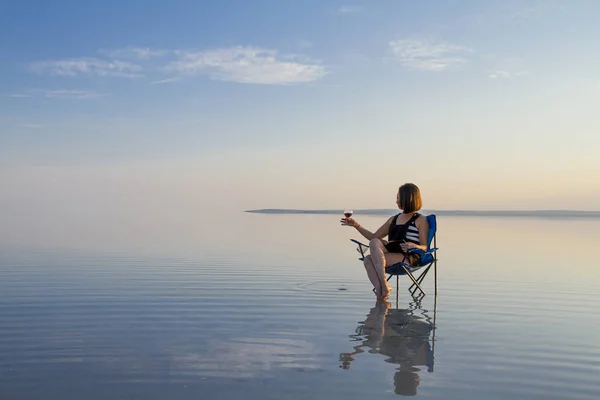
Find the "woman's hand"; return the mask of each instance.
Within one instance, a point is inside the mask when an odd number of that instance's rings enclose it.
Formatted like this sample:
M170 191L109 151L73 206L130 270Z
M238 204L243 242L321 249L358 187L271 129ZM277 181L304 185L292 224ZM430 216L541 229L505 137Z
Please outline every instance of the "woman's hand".
M403 242L405 243L401 243L400 246L402 250L402 251L407 252L409 249L414 248L416 247L414 243L410 242Z
M351 218L345 218L345 217L340 220L342 226L348 226L355 227L359 226L358 222Z

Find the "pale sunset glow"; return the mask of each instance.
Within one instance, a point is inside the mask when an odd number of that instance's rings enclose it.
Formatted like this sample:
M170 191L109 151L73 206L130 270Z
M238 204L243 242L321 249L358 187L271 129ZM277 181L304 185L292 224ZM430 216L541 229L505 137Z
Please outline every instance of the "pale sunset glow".
M50 7L39 14L16 2L3 7L0 31L12 43L2 55L0 111L0 177L2 212L34 205L41 212L55 212L58 203L83 208L84 194L98 192L125 199L139 189L164 207L171 207L169 192L183 193L193 203L233 210L268 207L289 208L393 207L396 188L405 181L420 185L429 209L561 209L598 210L600 193L600 121L598 117L600 56L592 51L600 30L593 20L600 6L592 2L515 2L499 4L470 2L422 4L406 2L323 3L318 1L289 4L236 2L234 7L216 2L209 5L179 0L177 8L154 2L156 6L121 8L118 13L103 13L104 3ZM128 23L135 13L137 23ZM217 24L214 15L224 16Z

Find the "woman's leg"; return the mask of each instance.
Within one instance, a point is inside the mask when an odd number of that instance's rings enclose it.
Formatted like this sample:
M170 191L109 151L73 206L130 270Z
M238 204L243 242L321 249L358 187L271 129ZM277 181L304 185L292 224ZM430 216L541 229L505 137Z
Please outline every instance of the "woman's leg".
M378 297L380 296L381 290L381 283L374 265L370 255L367 255L364 259L363 263L368 277L373 286Z
M385 252L387 252L382 241L376 238L371 240L369 244L371 259L378 277L380 285L380 289L377 293L377 298L386 298L390 294L391 288L388 284L386 280L385 268L386 266L386 259Z
M380 281L381 288L381 292L378 292L378 298L387 298L392 289L387 283L385 271L385 267L393 265L404 260L405 255L402 253L389 253L380 239L372 239L369 244L372 263Z

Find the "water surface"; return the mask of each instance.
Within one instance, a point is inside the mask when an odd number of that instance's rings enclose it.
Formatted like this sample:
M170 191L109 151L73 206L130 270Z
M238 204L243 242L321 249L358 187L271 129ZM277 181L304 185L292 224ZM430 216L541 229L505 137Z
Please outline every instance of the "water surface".
M238 213L219 216L224 223L208 231L204 222L141 237L119 228L104 240L93 228L84 235L56 236L51 231L33 233L31 242L2 237L0 259L0 399L99 399L298 398L323 399L394 398L411 395L436 399L600 399L600 320L596 314L600 303L600 271L593 248L600 239L599 219L486 218L439 216L438 295L433 295L433 274L424 282L427 295L419 304L408 295L406 279L402 280L397 303L394 294L389 304L376 304L354 246L347 239L358 237L351 228L338 226L339 215L270 215ZM355 216L363 225L375 229L383 222L382 216Z

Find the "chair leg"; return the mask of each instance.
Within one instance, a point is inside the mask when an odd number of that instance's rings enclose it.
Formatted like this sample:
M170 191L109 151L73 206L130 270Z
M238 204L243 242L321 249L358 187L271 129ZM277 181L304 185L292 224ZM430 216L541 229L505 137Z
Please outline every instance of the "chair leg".
M420 285L423 282L426 275L431 267L431 265L425 269L417 279L417 281Z
M416 278L417 284L421 284L421 282L420 278L424 277L423 276L423 272L419 277ZM416 286L416 284L414 283L409 287L409 291L412 291Z
M424 297L424 292L420 285L417 281L413 275L406 267L402 266L407 274L408 277L412 280L413 284L412 286L411 284L411 288L413 285L417 287L412 291L409 290L413 296L414 298L414 293L416 292L417 288L423 295Z
M434 250L434 291L436 295L437 293L437 250ZM437 235L434 235L433 239L434 247L435 248L437 248Z
M426 275L431 267L431 265L424 270L416 280L419 285L422 284L423 281L426 276ZM415 285L414 282L409 288L410 292L411 291L414 289Z
M437 293L437 258L434 254L435 259L434 260L434 291L436 295Z
M425 292L423 290L420 286L417 286L410 292L413 297L415 297L415 292L416 294L417 290L421 293L419 295L419 299L420 299L425 296Z

